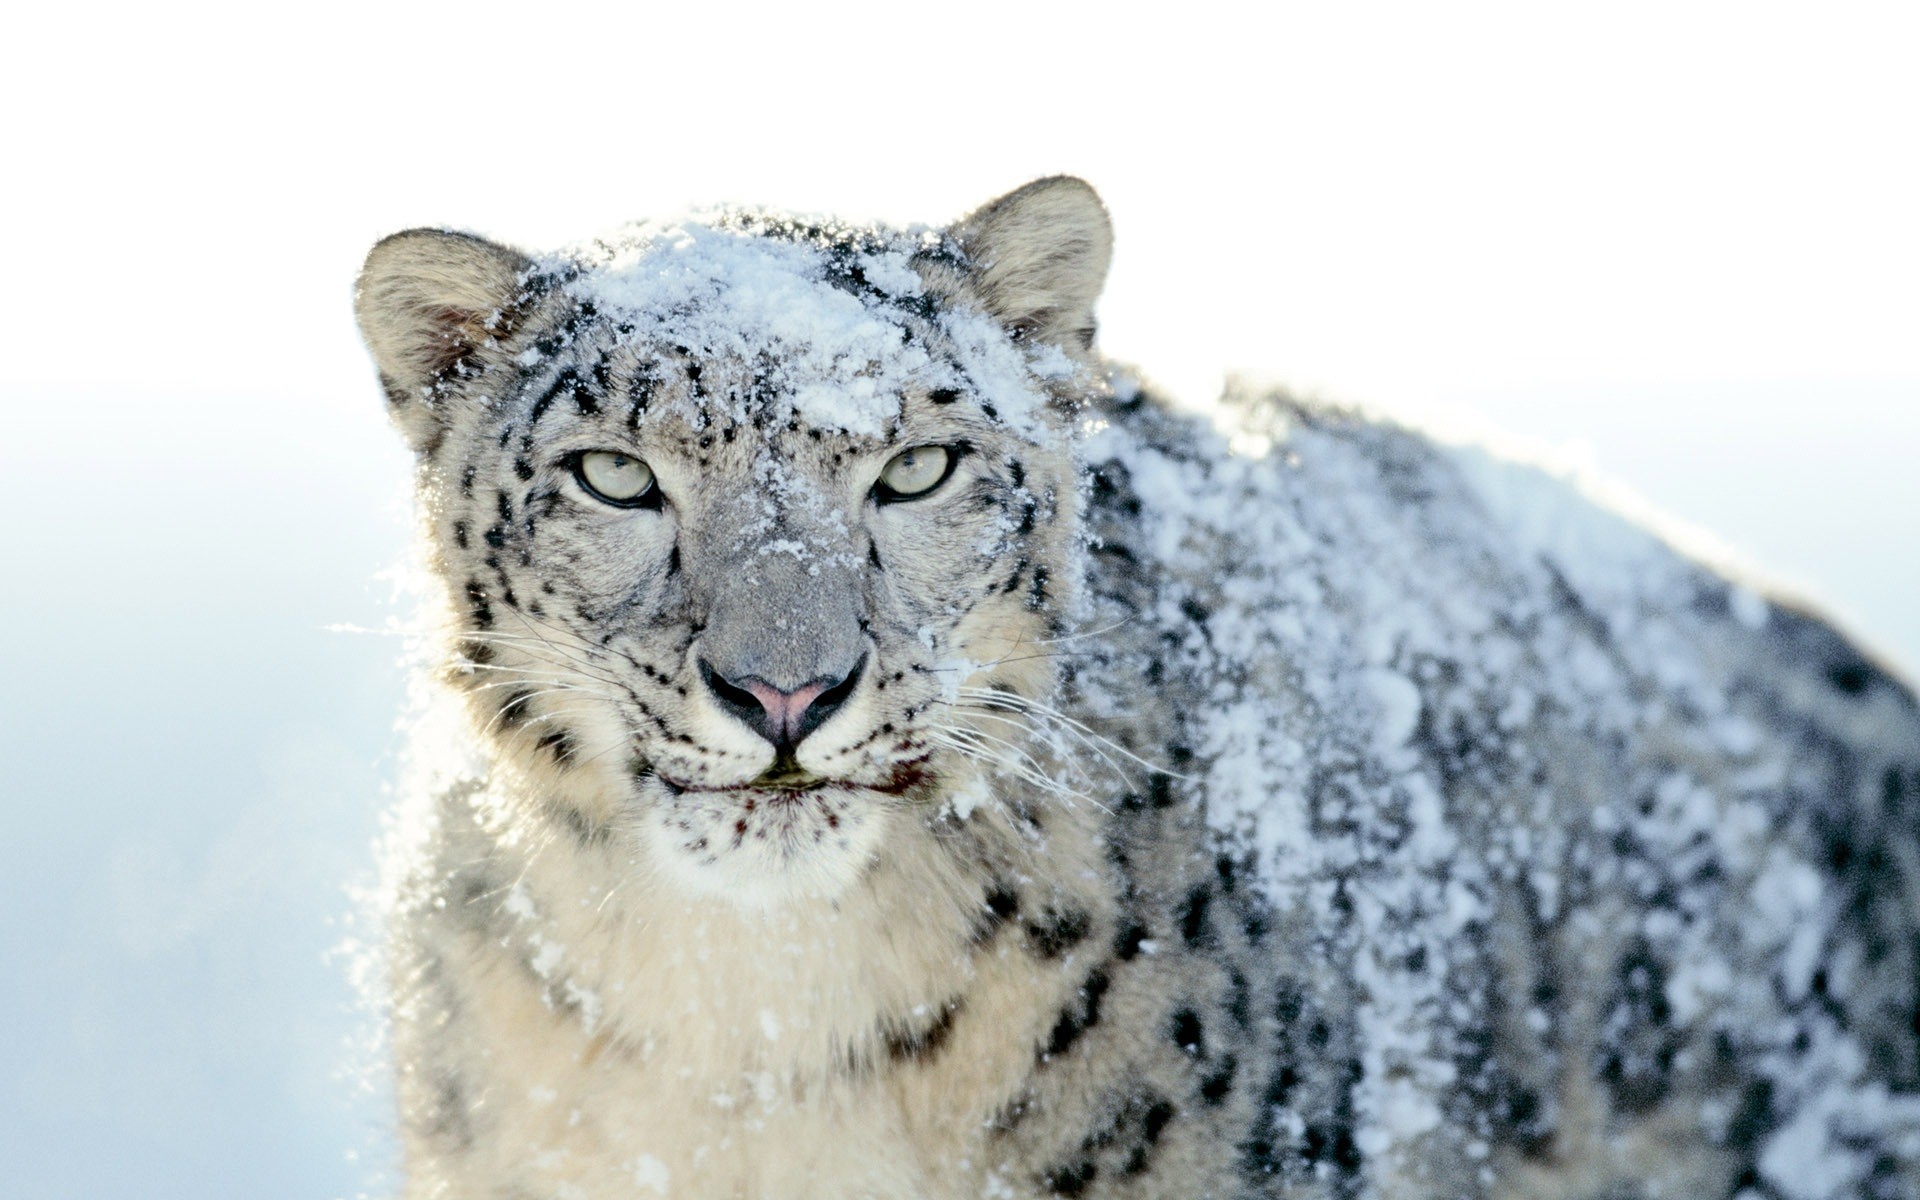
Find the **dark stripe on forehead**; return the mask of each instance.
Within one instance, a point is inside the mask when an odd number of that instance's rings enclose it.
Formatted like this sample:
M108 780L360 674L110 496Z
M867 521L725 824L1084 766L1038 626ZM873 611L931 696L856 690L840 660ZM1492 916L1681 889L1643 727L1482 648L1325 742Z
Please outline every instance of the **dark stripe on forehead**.
M529 413L529 428L538 423L557 401L564 397L571 397L576 411L582 415L594 415L600 411L602 399L610 392L609 373L610 369L607 355L603 352L596 360L590 371L593 381L591 385L573 366L563 369L534 403Z
M611 394L609 354L603 350L596 358L591 370L592 387L583 385L575 389L573 396L577 411L584 416L596 415L600 410L601 399Z
M655 376L649 371L643 368L636 368L628 384L628 424L630 428L637 428L653 396L657 383Z
M578 374L571 366L559 373L545 391L535 401L528 416L529 428L537 424L544 416L560 396L574 392L578 389L580 382Z

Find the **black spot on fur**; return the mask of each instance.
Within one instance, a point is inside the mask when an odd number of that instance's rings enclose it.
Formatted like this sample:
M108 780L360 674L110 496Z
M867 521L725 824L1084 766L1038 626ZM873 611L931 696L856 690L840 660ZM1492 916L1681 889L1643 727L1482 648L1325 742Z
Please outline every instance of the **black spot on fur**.
M1727 1127L1726 1142L1729 1148L1742 1155L1756 1155L1764 1142L1776 1126L1771 1083L1764 1079L1755 1079L1748 1082Z
M1047 567L1043 564L1034 566L1032 580L1028 592L1030 609L1044 606L1049 596L1049 587L1050 573Z
M1122 961L1132 961L1139 953L1149 934L1147 927L1137 922L1130 922L1116 937L1114 945L1114 956Z
M1171 1019L1170 1035L1174 1043L1191 1056L1202 1058L1206 1057L1203 1026L1196 1012L1190 1009L1182 1009L1175 1012Z
M1208 916L1213 895L1211 887L1203 884L1195 887L1189 893L1180 911L1180 922L1182 937L1188 947L1196 950L1209 948L1213 945L1215 938Z
M1363 1161L1355 1139L1353 1124L1350 1119L1337 1119L1327 1123L1307 1127L1301 1148L1302 1159L1310 1166L1329 1161L1338 1171L1350 1173L1358 1170Z
M1673 1063L1682 1039L1672 1025L1672 1013L1666 997L1666 971L1644 940L1635 942L1621 961L1618 986L1606 1018L1598 1070L1599 1077L1613 1090L1615 1102L1625 1113L1649 1112L1664 1099L1670 1083Z
M1047 960L1058 958L1085 939L1091 928L1091 919L1085 911L1069 910L1064 912L1048 913L1048 920L1027 924L1027 933L1030 945L1037 956Z
M570 767L577 757L577 746L570 732L561 728L556 728L540 736L538 746L552 755L556 763L563 767Z
M1248 906L1242 914L1242 929L1249 942L1257 944L1263 941L1269 929L1268 911L1264 906L1257 904Z
M1090 974L1078 990L1075 997L1061 1013L1049 1036L1042 1058L1056 1057L1067 1052L1085 1032L1099 1023L1101 1002L1110 985L1110 978L1104 971L1096 970Z
M1078 1196L1085 1192L1097 1176L1097 1165L1090 1160L1082 1161L1048 1171L1042 1176L1042 1184L1049 1193L1062 1196Z
M1230 968L1229 973L1229 989L1227 1003L1227 1010L1229 1017L1239 1029L1246 1030L1251 1028L1251 1005L1250 986L1247 978L1238 968Z
M1001 927L1018 915L1020 904L1018 894L1004 887L997 886L986 894L983 900L984 911L980 915L971 936L974 945L982 945L991 940Z
M929 392L927 398L932 403L938 405L951 405L960 399L960 393L953 389L941 388Z
M524 723L532 714L532 692L516 689L508 694L498 711L499 726L504 729L516 728Z
M1848 695L1860 695L1868 689L1874 677L1874 672L1868 664L1858 661L1849 661L1830 665L1827 669L1827 678L1835 688Z
M1038 502L1029 496L1021 501L1021 515L1014 534L1019 537L1024 537L1032 533L1037 520Z
M470 618L478 628L487 629L492 627L494 619L488 596L482 584L477 580L470 580L465 585L465 595L468 602Z
M1142 510L1141 501L1131 492L1129 471L1122 463L1108 462L1100 465L1091 473L1089 497L1094 507L1115 509L1125 517L1137 517Z
M1023 1092L1002 1105L987 1121L987 1128L995 1135L1005 1135L1017 1129L1033 1111L1031 1094Z
M1231 1054L1221 1058L1219 1067L1214 1073L1205 1077L1200 1083L1200 1096L1207 1106L1216 1107L1224 1103L1231 1094L1238 1066L1237 1058Z
M1501 1141L1518 1147L1522 1154L1535 1158L1550 1158L1554 1147L1554 1125L1548 1108L1538 1090L1509 1075L1502 1078L1490 1096L1490 1112L1493 1119L1492 1130Z
M469 523L463 520L455 522L453 526L453 536L456 546L461 549L469 548Z
M1148 780L1148 801L1154 809L1164 809L1172 807L1177 801L1173 791L1171 778L1163 773L1155 773Z
M931 1023L919 1028L889 1031L885 1040L888 1056L895 1062L926 1062L932 1059L950 1038L955 1020L963 1005L963 1001L956 997L942 1005L938 1015Z

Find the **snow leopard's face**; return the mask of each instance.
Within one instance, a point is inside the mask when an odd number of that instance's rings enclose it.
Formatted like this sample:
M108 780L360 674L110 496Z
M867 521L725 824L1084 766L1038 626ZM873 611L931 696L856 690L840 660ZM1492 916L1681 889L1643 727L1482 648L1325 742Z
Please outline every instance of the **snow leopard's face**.
M418 233L440 264L466 251L503 297L487 308L455 295L427 304L429 372L382 350L380 248L362 280L361 316L401 421L419 448L433 559L455 603L452 675L510 768L528 772L574 836L632 850L637 869L659 871L696 891L750 900L837 892L883 851L891 822L925 818L973 780L980 755L1013 740L1014 714L1053 683L1047 650L1073 578L1072 402L1089 384L1084 368L1057 348L1059 313L990 313L990 272L970 269L957 242L735 218L727 224L650 230L566 263L532 264L474 240Z

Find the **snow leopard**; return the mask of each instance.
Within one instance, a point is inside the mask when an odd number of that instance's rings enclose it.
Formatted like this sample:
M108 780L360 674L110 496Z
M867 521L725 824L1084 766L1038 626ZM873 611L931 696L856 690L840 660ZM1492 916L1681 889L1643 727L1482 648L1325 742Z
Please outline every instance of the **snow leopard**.
M419 800L392 889L388 987L406 1196L417 1200L1175 1198L1626 1200L1920 1199L1920 708L1893 671L1808 609L1679 545L1577 479L1362 411L1237 384L1214 406L1183 408L1095 349L1095 310L1114 244L1106 208L1083 181L1037 180L948 225L903 227L732 208L650 223L542 256L449 230L413 229L376 244L359 277L355 308L396 425L414 451L425 558L445 600L434 672L463 710L470 763Z

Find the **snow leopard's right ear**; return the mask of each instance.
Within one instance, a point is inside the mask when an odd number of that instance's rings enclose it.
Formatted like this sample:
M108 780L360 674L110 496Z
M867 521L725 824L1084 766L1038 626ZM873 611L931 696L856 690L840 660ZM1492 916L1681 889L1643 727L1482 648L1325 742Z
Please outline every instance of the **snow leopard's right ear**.
M1112 252L1112 230L1105 207L1092 187L1076 177L1058 176L1039 179L995 200L963 219L951 232L970 260L972 285L987 309L1015 334L1082 350L1091 347L1095 331L1094 306L1104 283Z
M445 432L434 387L479 348L504 334L531 260L518 251L470 235L434 229L415 229L389 236L373 246L357 280L355 315L387 392L392 418L417 451L431 450Z

